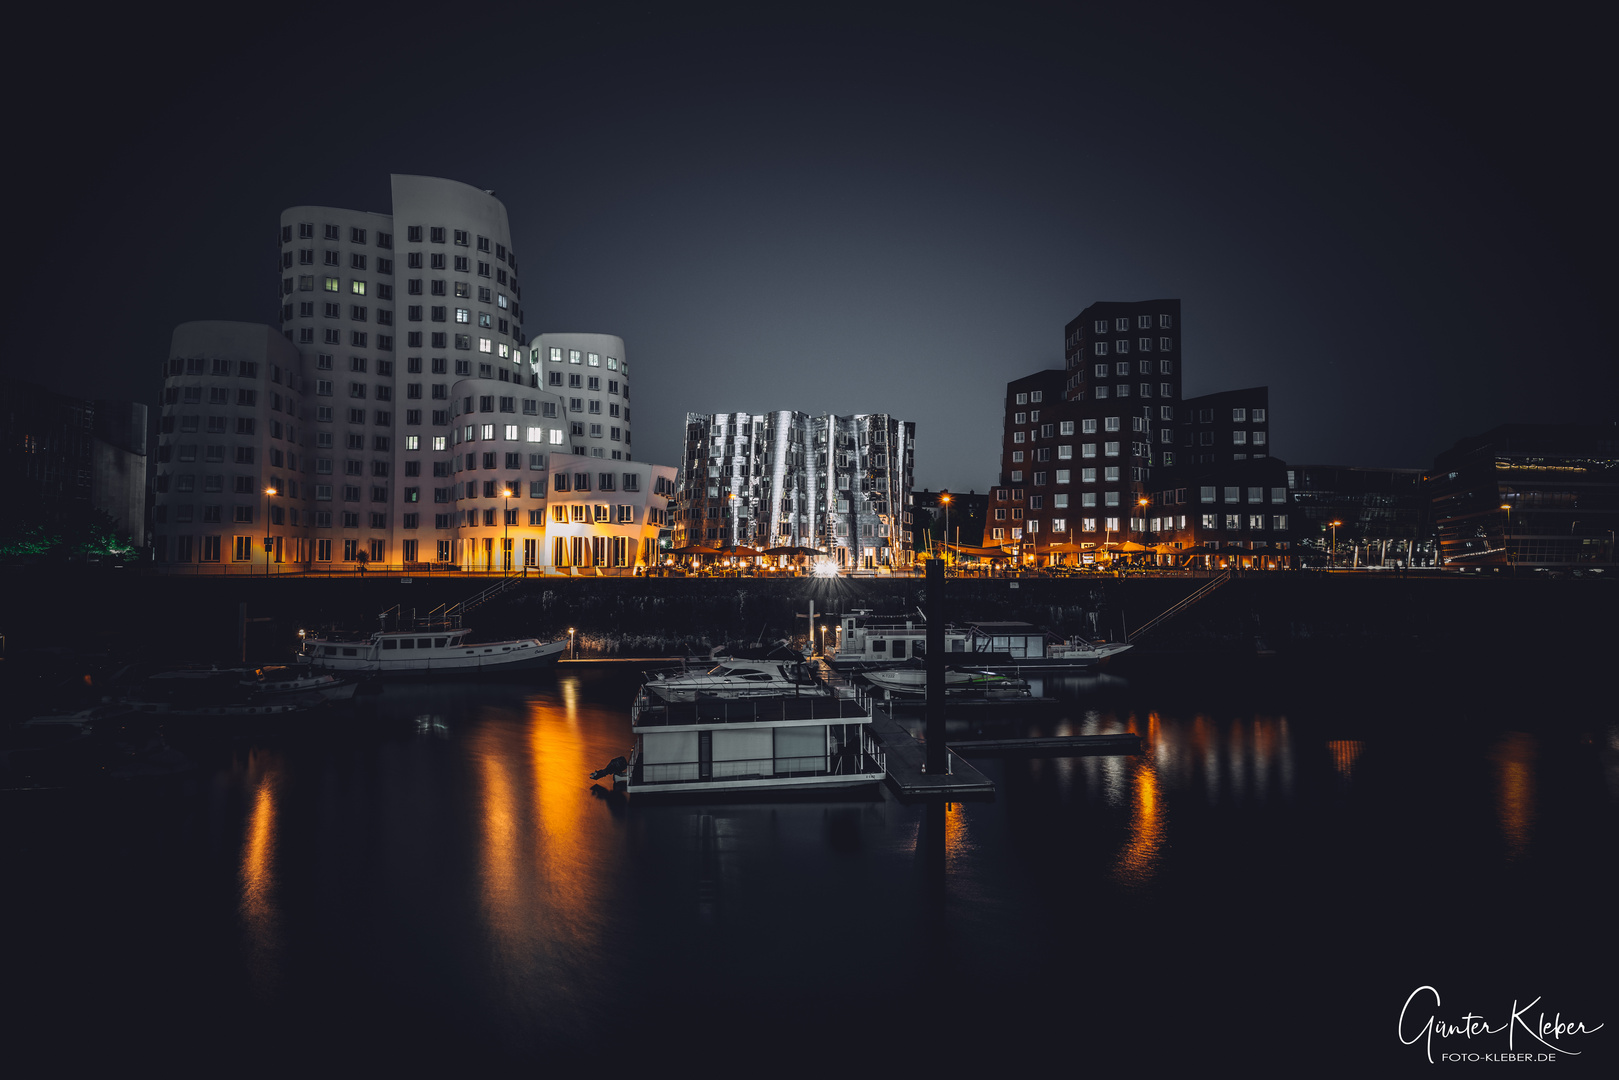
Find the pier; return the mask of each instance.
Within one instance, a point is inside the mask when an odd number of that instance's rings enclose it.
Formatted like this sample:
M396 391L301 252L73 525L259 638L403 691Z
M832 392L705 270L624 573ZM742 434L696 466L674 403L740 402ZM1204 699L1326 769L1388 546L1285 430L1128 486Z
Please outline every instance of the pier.
M854 697L868 706L872 714L871 735L881 744L886 756L886 781L894 792L902 797L945 795L958 799L994 797L995 785L981 772L957 754L947 750L948 764L946 772L930 774L926 771L926 746L893 717L892 711L857 685L838 673L822 659L813 662L818 674L840 697Z

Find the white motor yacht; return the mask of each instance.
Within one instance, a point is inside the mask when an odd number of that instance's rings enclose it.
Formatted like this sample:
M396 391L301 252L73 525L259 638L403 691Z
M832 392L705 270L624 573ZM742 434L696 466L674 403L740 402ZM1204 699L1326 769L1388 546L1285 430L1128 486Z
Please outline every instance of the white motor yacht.
M305 635L304 655L313 666L330 671L375 673L384 676L486 674L535 668L555 663L568 646L566 638L546 643L534 638L489 642L468 641L470 631L464 628L427 627L373 632L366 638Z
M745 698L779 696L827 696L831 690L814 675L800 656L789 659L762 659L720 658L711 666L697 671L680 668L648 672L645 689L665 702L687 702L710 697Z

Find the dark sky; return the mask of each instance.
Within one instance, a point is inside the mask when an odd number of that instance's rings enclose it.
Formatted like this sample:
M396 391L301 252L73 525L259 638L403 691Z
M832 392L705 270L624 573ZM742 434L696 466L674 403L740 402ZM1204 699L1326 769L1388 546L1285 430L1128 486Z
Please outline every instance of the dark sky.
M1598 28L1471 7L1448 13L1355 5L1305 13L1195 6L760 6L757 11L658 4L567 8L440 5L432 19L393 18L382 8L270 9L222 22L218 6L167 15L36 15L14 35L44 67L16 61L6 75L21 259L8 262L5 370L74 392L154 401L173 324L203 318L274 321L278 212L302 202L387 211L389 172L441 175L495 190L508 207L522 266L527 331L599 331L624 336L634 368L636 456L676 464L685 411L887 411L918 423L917 486L988 487L996 471L1004 382L1060 362L1063 325L1091 301L1179 297L1183 303L1186 394L1269 384L1276 452L1289 461L1421 466L1456 439L1506 421L1610 420L1616 411L1612 310L1611 90Z

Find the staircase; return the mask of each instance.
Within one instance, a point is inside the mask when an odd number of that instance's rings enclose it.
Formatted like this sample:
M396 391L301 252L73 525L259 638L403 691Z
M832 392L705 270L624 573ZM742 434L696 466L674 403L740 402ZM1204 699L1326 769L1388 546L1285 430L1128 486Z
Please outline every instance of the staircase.
M1128 635L1126 641L1132 644L1170 619L1207 597L1231 579L1231 572L1228 570L1211 579L1202 586Z
M442 608L442 616L451 619L458 619L470 611L484 604L518 585L524 578L516 575L504 578L474 595L455 604Z

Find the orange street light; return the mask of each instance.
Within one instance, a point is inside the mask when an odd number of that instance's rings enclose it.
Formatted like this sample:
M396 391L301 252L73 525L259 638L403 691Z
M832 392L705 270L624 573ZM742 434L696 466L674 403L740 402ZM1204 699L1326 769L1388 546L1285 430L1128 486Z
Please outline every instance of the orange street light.
M940 497L944 510L944 529L945 563L947 571L950 563L949 528L949 508L952 496L945 490Z
M1332 538L1331 549L1329 553L1329 568L1335 567L1336 535L1336 528L1340 526L1342 522L1338 520L1334 520L1329 523L1332 529Z
M513 493L508 485L501 491L505 500L503 510L503 576L509 575L511 556L511 551L509 535L510 515L509 510L509 499Z
M265 504L266 512L264 522L265 526L264 549L266 554L266 574L267 580L270 575L271 551L273 546L273 542L270 532L270 498L278 493L274 486L268 486L263 490L266 497Z

